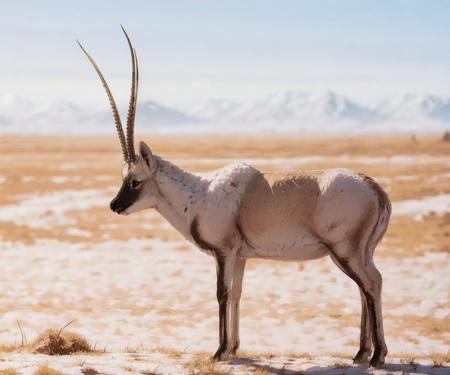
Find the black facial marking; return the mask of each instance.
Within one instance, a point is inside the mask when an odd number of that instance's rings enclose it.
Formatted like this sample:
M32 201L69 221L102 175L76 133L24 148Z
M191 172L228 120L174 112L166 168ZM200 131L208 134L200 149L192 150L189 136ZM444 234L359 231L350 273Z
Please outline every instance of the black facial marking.
M140 193L140 189L132 188L132 182L131 178L127 176L124 180L120 189L116 196L111 202L110 206L111 210L115 212L120 213L128 208L134 204L138 200Z

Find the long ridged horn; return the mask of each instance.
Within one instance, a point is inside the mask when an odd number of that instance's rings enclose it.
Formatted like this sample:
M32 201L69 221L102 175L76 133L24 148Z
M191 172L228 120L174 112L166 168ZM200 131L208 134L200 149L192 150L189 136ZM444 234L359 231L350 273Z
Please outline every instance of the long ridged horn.
M131 57L132 63L132 75L131 92L129 105L128 109L127 120L127 126L126 133L127 139L128 153L130 161L135 161L134 138L134 125L136 112L137 102L138 89L139 71L137 58L136 51L132 45L131 41L126 31L122 25L120 25L126 37L130 50Z
M129 156L127 152L127 147L124 133L119 113L114 98L108 85L104 77L96 63L92 57L88 53L84 48L79 41L76 41L93 66L99 77L106 92L113 114L115 124L118 134L125 162L129 163Z

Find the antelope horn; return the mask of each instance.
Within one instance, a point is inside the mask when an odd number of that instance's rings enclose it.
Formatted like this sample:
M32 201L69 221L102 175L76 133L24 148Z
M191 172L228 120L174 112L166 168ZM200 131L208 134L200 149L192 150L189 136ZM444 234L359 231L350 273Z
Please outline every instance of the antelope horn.
M136 51L133 46L127 33L122 25L120 25L126 37L130 50L131 57L132 63L132 75L131 92L128 110L127 119L127 126L126 133L127 139L128 153L130 161L135 161L134 140L134 126L137 103L139 73Z
M121 147L125 162L129 163L129 156L127 152L127 149L125 137L121 122L120 116L114 98L108 85L104 77L99 68L94 60L87 52L78 40L77 42L82 50L93 66L99 77L106 92L113 114L115 124L118 134L121 146Z

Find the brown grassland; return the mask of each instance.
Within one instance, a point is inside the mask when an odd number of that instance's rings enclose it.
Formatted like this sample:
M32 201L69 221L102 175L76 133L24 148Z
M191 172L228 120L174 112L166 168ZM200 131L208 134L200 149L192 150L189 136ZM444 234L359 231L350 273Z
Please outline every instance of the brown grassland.
M292 165L272 164L269 160L279 158L296 158L322 156L320 160L303 163L294 169L350 168L374 177L386 188L393 202L450 193L449 163L436 163L428 161L427 156L450 160L450 144L429 136L414 143L407 137L330 139L324 138L303 139L271 138L199 138L187 137L171 139L163 137L147 137L153 152L179 164L183 167L193 171L205 171L220 167L228 162L243 159L262 159L258 166L264 170L291 169ZM2 137L0 148L1 174L6 177L6 182L0 186L0 205L20 202L23 196L29 194L39 194L68 189L105 188L112 186L119 188L121 181L121 160L117 139L104 137L84 138L32 137ZM429 214L426 221L416 222L407 217L394 217L386 237L383 251L400 256L418 254L427 250L450 252L450 213L440 216ZM159 238L163 239L180 238L178 234L170 229L154 232L137 225L138 215L125 218L112 215L107 206L73 214L78 222L78 227L95 233L91 240L139 238ZM41 238L55 238L66 241L78 241L79 237L58 232L53 229L33 229L16 224L1 223L0 236L5 242L17 240L31 242ZM365 162L365 158L394 158L401 156L415 158L413 163ZM68 177L67 181L57 184L52 183L52 178L61 175ZM107 229L108 224L118 224L125 230ZM28 184L22 183L24 176L31 177L33 182Z
M438 214L431 210L418 219L410 215L394 215L397 203L412 200L419 200L450 193L450 143L440 141L439 137L418 137L417 141L401 136L331 138L241 137L159 137L145 136L144 140L151 146L153 152L192 171L207 171L239 159L255 161L260 169L267 170L350 168L374 177L387 191L393 203L394 212L389 229L382 244L375 254L378 259L403 262L409 258L419 258L428 254L446 254L442 266L448 268L448 256L450 252L450 209ZM0 203L0 208L19 204L28 197L44 195L57 192L91 189L110 189L111 199L121 184L121 158L118 141L111 137L31 137L1 136L0 141ZM66 225L50 226L31 226L26 222L0 220L0 242L32 245L41 240L55 239L68 244L90 243L97 244L107 241L125 241L131 238L159 240L163 242L175 241L179 252L188 251L188 245L184 246L182 236L170 227L163 224L164 220L156 215L149 217L151 226L142 225L140 214L124 217L112 214L107 206L92 206L85 209L65 212L76 231L69 231ZM450 345L450 320L448 316L418 315L413 311L399 319L390 314L390 310L400 308L411 300L417 300L418 295L384 299L386 332L413 343L423 336L442 343L442 351L424 356L438 364L448 362L448 349ZM330 302L325 312L321 306L313 304L303 309L280 300L279 295L268 293L260 303L264 305L280 305L283 309L267 311L267 318L279 319L280 325L291 320L301 322L321 316L328 318L338 326L359 326L359 313L348 312L338 301ZM202 353L184 366L192 373L208 373L224 374L229 370L217 369ZM152 307L154 312L164 318L168 335L181 322L171 317L175 308L155 303ZM90 313L97 302L93 296L80 297L79 311ZM257 303L249 297L242 307L242 316L253 316ZM178 359L181 355L178 350L154 346L154 352ZM34 306L41 311L50 313L61 306L39 300ZM0 308L0 316L14 309L17 302L4 300ZM149 306L142 307L136 306L131 314L138 317L148 313ZM15 338L0 346L0 351L7 352L17 350L12 344ZM450 310L449 298L435 303L442 310ZM210 313L198 305L196 313L199 318L208 318ZM420 358L420 354L396 352L397 356ZM252 260L248 266L250 270L258 267L264 261ZM115 293L126 302L127 292L116 288ZM57 374L44 366L35 374ZM270 373L265 367L255 368L255 374ZM358 343L356 335L348 344L356 349ZM14 374L15 369L0 370L0 374ZM122 327L118 325L114 332L120 337ZM433 272L433 266L425 266L424 272ZM408 334L412 330L421 336ZM171 277L180 277L181 271Z

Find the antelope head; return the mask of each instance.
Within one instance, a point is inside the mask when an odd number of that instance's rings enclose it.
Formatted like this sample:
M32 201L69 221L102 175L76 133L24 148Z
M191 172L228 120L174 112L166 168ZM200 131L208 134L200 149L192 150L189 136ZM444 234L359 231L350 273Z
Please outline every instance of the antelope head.
M134 143L134 126L136 110L138 89L139 73L138 62L136 52L125 29L121 26L127 40L131 54L132 66L132 72L131 93L127 116L126 137L124 133L119 112L115 101L111 91L105 79L98 66L94 60L79 42L78 43L82 50L93 66L100 79L105 90L112 110L115 126L118 134L124 160L124 164L122 170L122 185L115 198L111 201L110 206L111 210L119 214L129 214L147 208L154 207L157 201L158 191L154 178L157 171L157 161L150 149L144 142L140 142L139 147L139 154L135 154Z

